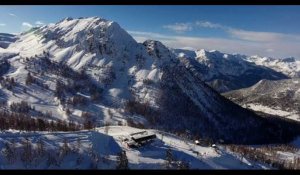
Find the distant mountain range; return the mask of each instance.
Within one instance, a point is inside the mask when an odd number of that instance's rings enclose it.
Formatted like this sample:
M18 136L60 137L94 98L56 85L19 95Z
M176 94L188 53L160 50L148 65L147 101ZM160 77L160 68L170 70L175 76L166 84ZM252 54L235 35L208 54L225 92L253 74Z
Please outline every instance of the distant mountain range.
M179 49L173 49L173 52L180 58L184 58L189 65L198 71L202 78L200 78L212 87L219 92L226 92L234 90L251 86L263 79L274 80L278 80L290 78L299 77L300 65L300 61L296 61L294 58L278 59L269 58L254 56L248 56L237 54L228 54L213 50L214 51L199 50L195 51L191 51ZM197 64L197 62L201 64ZM271 60L273 61L266 61Z

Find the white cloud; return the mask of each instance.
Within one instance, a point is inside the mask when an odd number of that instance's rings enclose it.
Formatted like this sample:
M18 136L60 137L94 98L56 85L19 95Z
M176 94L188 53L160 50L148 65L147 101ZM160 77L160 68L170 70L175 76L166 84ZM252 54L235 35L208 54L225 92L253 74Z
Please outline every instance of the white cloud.
M33 28L33 25L27 22L23 22L22 25L22 26L31 28L32 26Z
M15 14L11 13L7 14L14 17L17 17Z
M227 33L232 37L238 39L255 42L272 42L286 40L292 41L295 40L300 40L300 35L292 35L288 34L271 32L251 31L239 29L223 25L206 21L198 21L194 23L196 24L195 25L199 27L211 28L224 30Z
M191 48L211 50L218 50L227 53L237 53L251 55L256 55L276 57L288 57L292 56L300 58L300 49L298 48L300 44L300 40L296 40L292 41L288 40L280 40L276 41L272 40L272 42L258 42L243 40L232 38L224 39L226 38L204 37L193 37L183 36L165 35L157 33L134 31L128 31L138 42L142 42L148 39L159 40L164 44L169 47L176 48Z
M33 25L27 22L23 22L22 25L21 30L24 31L28 30L33 27Z
M156 40L165 39L163 40L172 39L167 35L165 35L157 33L149 32L133 31L128 31L128 33L136 37L139 37L151 39L155 38ZM142 42L146 40L140 40L137 42Z
M235 29L231 29L227 31L232 37L244 40L259 42L276 42L285 40L294 41L300 41L300 35L295 35L279 33L271 32L264 32L250 31Z
M0 23L0 27L3 27L7 25L4 23Z
M219 29L225 31L228 35L228 36L233 38L236 39L248 41L253 42L277 42L281 41L286 42L295 42L299 44L300 39L300 35L296 35L290 34L271 32L255 31L251 31L235 28L228 26L208 21L194 21L196 22L182 23L177 23L170 25L165 25L162 27L173 31L174 31L178 33L183 33L187 31L195 30L199 27L204 28Z
M249 31L236 29L232 29L227 32L232 36L232 37L244 40L253 41L262 42L266 42L275 41L281 38L281 35L279 34L267 32L259 32Z
M198 49L191 47L183 47L179 49L190 50L194 50L194 51Z
M45 24L41 21L37 21L34 23L38 26L41 26Z
M193 30L192 29L192 25L189 23L177 23L169 25L165 25L162 27L173 31L177 33L183 33L189 31Z
M228 27L226 26L224 26L220 24L214 23L207 21L197 21L196 20L195 25L199 27L212 28L224 29L228 29Z

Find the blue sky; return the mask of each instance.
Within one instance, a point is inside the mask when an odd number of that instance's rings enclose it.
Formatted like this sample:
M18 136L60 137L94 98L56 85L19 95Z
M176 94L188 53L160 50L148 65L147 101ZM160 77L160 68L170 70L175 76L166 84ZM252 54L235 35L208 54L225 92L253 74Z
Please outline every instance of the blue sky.
M145 6L141 5L137 6L126 6L121 6L0 6L0 32L9 33L19 33L33 26L55 23L66 17L82 17L97 16L112 20L117 22L134 37L137 41L141 42L147 39L154 39L159 40L169 47L179 48L217 50L229 53L241 53L251 55L255 55L279 57L287 57L292 56L300 58L300 6L213 6Z

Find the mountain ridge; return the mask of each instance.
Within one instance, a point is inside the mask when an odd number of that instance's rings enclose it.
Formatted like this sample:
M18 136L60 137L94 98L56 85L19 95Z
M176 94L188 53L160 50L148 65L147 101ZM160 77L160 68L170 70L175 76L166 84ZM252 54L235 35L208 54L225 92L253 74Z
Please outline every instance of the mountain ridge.
M1 50L2 55L9 52L17 54L9 58L5 58L11 66L3 75L1 82L2 92L7 103L3 108L11 111L10 105L26 99L33 107L27 115L39 115L38 112L49 113L51 119L61 119L78 123L82 123L86 120L99 126L107 124L114 125L126 125L131 118L145 126L171 130L174 132L184 134L187 129L195 137L208 137L217 141L221 139L229 143L247 143L284 142L291 139L298 133L297 124L289 123L279 119L270 120L259 116L252 112L242 108L223 97L204 82L201 71L202 65L198 61L183 57L179 57L158 41L147 40L143 43L138 43L123 29L117 23L93 17L89 18L75 19L67 18L57 23L34 29L19 36L19 39L9 45L7 49ZM284 133L284 137L277 137L278 132ZM213 55L223 55L219 52L214 51ZM243 61L242 64L251 64ZM257 131L254 135L253 130Z

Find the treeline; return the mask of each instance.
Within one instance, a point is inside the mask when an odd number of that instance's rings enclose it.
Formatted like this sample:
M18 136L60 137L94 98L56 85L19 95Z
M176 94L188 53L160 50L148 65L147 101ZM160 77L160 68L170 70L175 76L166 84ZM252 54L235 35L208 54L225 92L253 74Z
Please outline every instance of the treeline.
M40 165L48 167L56 167L66 168L60 166L67 157L72 156L73 161L75 157L75 161L74 168L79 166L84 163L85 164L89 161L89 168L94 169L98 168L98 165L102 163L109 163L107 158L103 156L102 157L97 153L93 149L92 145L89 146L86 154L84 156L81 152L82 146L81 140L77 139L71 146L68 139L63 139L63 144L51 149L47 147L44 139L39 138L34 145L30 139L26 138L20 142L20 146L16 146L17 142L13 139L8 141L4 144L4 148L0 151L4 158L3 160L5 164L3 165L12 165L20 160L25 168L40 168Z
M28 114L7 112L0 111L0 130L2 131L10 129L13 129L25 131L77 131L83 128L81 127L83 126L71 122L61 121L63 120L50 121L38 118L31 118Z
M99 76L98 79L99 82L107 86L108 85L109 85L116 79L116 75L114 71L112 66L108 65L104 65L106 66L101 67L101 73L97 75Z
M30 72L28 72L25 82L25 83L27 86L33 84L35 84L45 89L49 89L49 86L46 84L45 84L37 79L36 77L32 76Z
M149 104L150 103L142 103L138 101L134 100L128 100L125 104L125 112L130 113L131 115L135 114L144 116L151 124L157 124L158 120L159 120L158 115L158 111L154 110ZM133 124L130 120L131 124Z
M61 100L65 102L65 98L67 94L74 95L78 92L83 93L90 93L92 101L100 100L103 89L96 84L87 74L84 69L77 71L74 70L70 67L64 63L60 63L53 61L49 59L50 55L49 52L44 52L43 55L36 59L33 57L29 58L25 58L24 61L28 63L27 69L31 69L32 71L36 71L42 75L43 74L48 73L63 77L69 80L65 83L62 81L57 80L56 84L55 95ZM28 74L26 82L29 84L33 82L38 82L32 75Z
M34 114L34 116L38 116L42 118L52 118L52 113L48 111L44 112L46 113L39 111L35 110L34 105L33 107L28 103L24 101L20 101L22 102L14 102L9 105L10 111L14 113L21 113L25 115ZM6 106L7 104L7 103L6 101L1 105Z
M299 149L288 145L281 145L269 146L269 145L256 148L254 147L239 145L226 145L225 148L230 150L231 151L239 154L241 159L244 157L249 159L267 164L272 167L280 169L300 169L300 157L299 157L295 155L293 159L292 160L288 159L282 159L278 153L278 151L285 152L290 152L295 153L299 151Z
M19 102L21 103L17 103L13 102L10 106L10 110L13 112L22 113L29 113L31 109L32 111L33 109L27 102L23 101Z
M139 122L135 122L133 119L129 118L125 121L127 121L127 125L131 127L133 127L142 129L146 129L146 128L143 124Z
M61 100L62 103L66 102L67 95L75 96L72 100L74 100L74 103L81 101L82 103L86 103L88 101L84 101L80 96L76 96L77 93L78 92L82 93L86 93L90 94L91 98L92 101L96 101L100 100L101 94L102 96L103 89L99 87L88 78L84 78L82 79L78 79L80 80L73 79L73 81L64 82L59 80L57 80L55 90L54 92L56 97ZM82 73L80 74L84 74L86 73ZM84 76L83 76L81 77L86 77Z
M40 119L43 118L48 119L52 118L52 113L48 112L44 113L36 110L30 105L26 101L22 101L18 103L14 102L9 106L12 112L6 112L0 111L0 117L1 123L0 129L3 130L10 129L8 128L29 131L74 131L82 129L93 129L95 126L93 120L93 116L91 113L85 112L82 113L81 117L83 120L83 126L72 123L74 122L69 122L58 120L49 122L48 120ZM36 119L31 117L32 113L41 118ZM67 107L66 113L70 116L71 111Z
M147 120L152 126L156 126L158 129L173 133L174 134L184 139L193 140L199 140L201 145L205 146L209 146L214 143L212 138L209 137L205 135L204 135L197 134L189 132L194 128L183 129L177 128L176 129L168 127L171 125L177 125L172 122L169 121L178 121L174 118L178 116L177 115L171 116L169 111L169 114L167 114L163 111L160 108L159 110L155 109L148 103L143 103L136 100L128 100L125 104L125 112L130 113L128 114L135 115L133 114L144 116ZM129 118L126 123L130 126L139 128L144 129L145 127L142 123L136 122ZM190 113L187 108L184 112L186 116ZM169 110L177 111L178 108L182 108L181 107L177 107L177 109L172 109ZM191 125L196 127L198 122L194 122L195 125ZM179 113L181 114L177 113L181 117L184 113ZM193 122L192 118L187 116L186 118L191 119Z
M1 151L4 158L5 164L3 165L12 165L20 160L23 164L25 168L40 168L40 165L53 168L67 168L61 166L64 160L68 160L70 163L70 157L72 157L71 161L75 161L71 168L79 168L83 164L85 168L92 169L96 169L110 165L116 163L116 169L129 169L129 165L125 150L119 153L118 153L116 162L109 159L108 155L101 155L95 151L94 146L90 143L85 151L81 149L83 149L82 142L79 138L71 144L68 139L64 139L62 144L58 144L58 146L54 148L50 148L46 146L45 139L40 138L34 143L28 138L23 139L17 148L16 143L14 139L6 141ZM88 165L88 167L85 166Z
M85 105L88 103L88 99L82 96L76 94L76 89L74 85L70 83L66 84L63 82L58 80L56 83L56 87L54 92L54 96L58 98L62 104L66 104L74 106L81 105ZM95 92L97 93L92 92L91 98L92 100L96 100L96 98L99 98L100 94L100 93ZM67 97L70 96L72 97Z
M10 77L3 78L5 77L0 76L0 83L2 87L8 89L8 90L12 90L17 84L14 78L13 77L9 78Z

